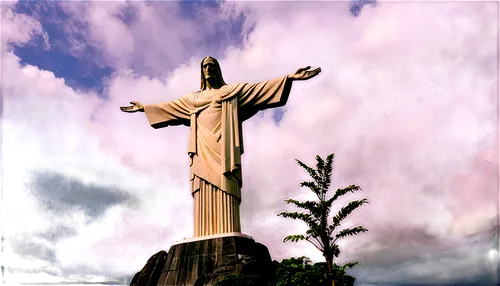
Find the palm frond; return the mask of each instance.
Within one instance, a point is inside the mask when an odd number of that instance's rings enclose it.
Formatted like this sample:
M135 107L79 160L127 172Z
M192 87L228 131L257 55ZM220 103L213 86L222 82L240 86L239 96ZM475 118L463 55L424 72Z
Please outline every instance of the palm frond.
M295 242L302 240L306 240L306 237L303 235L290 235L286 236L283 240L284 243L288 241Z
M316 170L308 166L299 160L296 160L297 163L308 172L308 173L317 183L320 179L319 176Z
M301 183L301 187L308 187L310 189L317 195L320 193L321 189L315 182L310 181L306 181Z
M316 166L316 170L319 171L323 170L325 165L325 163L323 159L322 159L318 154L315 158L317 162Z
M337 189L337 190L333 197L333 200L335 200L344 195L350 192L353 193L356 191L358 191L362 190L361 187L360 187L356 185L351 185L347 187L342 189Z
M310 237L316 238L320 237L324 235L324 231L323 230L320 226L321 225L315 225L314 227L310 227L306 232L306 234L312 236Z
M288 199L288 200L284 201L289 204L293 204L299 208L305 209L307 210L311 210L317 207L317 202L312 201L308 201L302 202L292 199Z
M322 184L323 192L326 193L329 189L331 184L331 180L333 167L333 161L334 155L333 153L329 155L328 155L326 159L326 161L322 167L322 177L323 179Z
M288 199L284 201L289 204L292 204L299 208L309 211L307 215L314 219L320 222L322 217L323 219L325 212L325 205L324 207L325 202L319 201L320 202L314 201L307 201L303 202L293 199ZM328 215L329 211L328 209L326 213ZM282 216L282 214L278 214L278 216Z
M349 269L359 264L359 262L348 262L350 263L346 263L341 267L344 269L349 268Z
M331 208L332 205L334 201L334 197L333 197L329 199L324 202L325 203L325 207L330 208Z
M341 230L336 236L336 238L335 240L351 236L357 235L357 234L366 232L369 230L361 226L356 226L358 227L349 228Z
M326 159L325 170L329 172L330 174L332 171L333 167L334 155L335 157L334 153L330 154L329 154Z
M339 256L341 252L339 246L337 244L333 243L330 246L330 250L331 254L335 257L338 257Z
M323 253L323 254L325 257L328 256L338 257L340 254L340 248L338 244L334 243L332 243Z
M311 221L313 221L313 219L311 216L311 215L298 212L282 212L278 214L278 216L282 216L286 218L299 219L307 223L308 223Z
M369 202L368 201L367 199L360 199L362 200L357 200L349 202L349 204L341 209L337 214L337 215L333 217L333 223L334 227L338 226L342 220L346 218L350 213L359 207Z
M283 212L278 214L278 216L282 216L286 218L298 219L303 221L307 224L310 229L314 229L315 230L320 228L320 226L316 218L309 214L306 214L298 212Z
M331 237L331 235L335 230L338 226L339 225L331 224L328 226L328 233ZM333 236L332 239L333 241Z

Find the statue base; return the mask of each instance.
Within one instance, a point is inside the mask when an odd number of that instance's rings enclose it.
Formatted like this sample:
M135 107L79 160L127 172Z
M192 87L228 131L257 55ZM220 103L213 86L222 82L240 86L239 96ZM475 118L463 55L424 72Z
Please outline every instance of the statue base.
M131 286L159 285L164 286L169 285L192 285L196 286L207 285L214 285L230 275L237 274L251 275L254 279L258 279L260 285L265 285L274 282L274 267L267 247L254 241L251 237L238 233L226 234L202 237L185 240L172 245L168 253L161 251L151 257L144 268L132 278ZM231 282L223 285L231 285Z

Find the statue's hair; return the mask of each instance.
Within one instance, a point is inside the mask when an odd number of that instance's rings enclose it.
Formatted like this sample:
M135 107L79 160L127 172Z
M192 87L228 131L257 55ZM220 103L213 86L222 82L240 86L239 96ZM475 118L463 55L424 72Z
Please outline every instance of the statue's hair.
M203 70L203 64L205 60L205 59L210 58L213 60L216 68L217 77L218 77L221 86L226 85L226 84L223 78L221 69L219 63L214 57L208 56L202 59L200 66L201 66L201 85L200 90L205 90L206 88L206 81Z

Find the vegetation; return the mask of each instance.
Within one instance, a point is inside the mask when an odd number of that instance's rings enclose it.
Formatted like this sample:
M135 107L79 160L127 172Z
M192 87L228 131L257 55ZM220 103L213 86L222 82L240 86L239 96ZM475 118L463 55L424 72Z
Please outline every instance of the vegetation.
M326 263L322 262L311 264L311 260L303 255L302 257L285 259L278 263L276 273L276 286L324 286L331 284L327 275L328 268ZM343 274L343 279L338 281L345 286L350 286L354 285L355 278ZM334 271L340 272L345 271L335 264L333 265Z
M276 272L276 286L283 286L294 285L301 286L320 285L318 286L326 285L327 279L325 263L318 263L311 265L311 261L307 257L304 256L296 258L283 259L281 263L278 264Z
M252 286L261 285L263 286L268 284L268 283L265 278L267 278L256 275L246 274L233 274L216 283L215 285L218 286Z
M241 274L231 275L216 284L218 286L236 286L257 285L261 286L265 285L286 286L325 286L332 285L327 275L328 268L326 263L322 262L311 264L311 260L303 255L303 257L283 259L281 262L273 261L275 270L275 277L263 277L256 275ZM349 286L354 286L355 278L344 274L344 269L343 269L335 264L333 266L335 272L342 272L342 278L337 281L338 285Z
M298 164L306 170L313 180L302 182L300 187L307 187L318 197L318 201L306 201L302 202L297 200L291 199L286 200L287 204L292 204L305 212L281 212L278 216L301 220L307 224L309 228L305 234L299 234L286 236L283 241L297 242L302 240L306 240L322 252L326 262L328 279L332 285L340 284L345 274L345 269L350 268L358 264L358 262L351 262L339 267L334 264L333 259L338 257L341 252L337 243L341 239L369 231L362 226L347 228L337 231L344 219L356 209L364 204L368 203L367 199L355 200L350 202L339 210L331 219L330 215L333 203L339 198L349 193L353 193L362 189L358 186L352 185L342 189L337 189L332 197L327 198L327 193L330 187L333 164L334 154L329 154L325 160L319 156L316 156L316 168L310 167L298 160L296 160Z

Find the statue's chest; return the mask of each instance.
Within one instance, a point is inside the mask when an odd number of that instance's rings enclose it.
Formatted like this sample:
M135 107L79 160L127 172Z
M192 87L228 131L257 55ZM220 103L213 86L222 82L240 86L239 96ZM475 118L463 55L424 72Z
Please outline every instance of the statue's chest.
M221 109L222 107L221 98L221 94L222 93L217 90L204 90L206 91L201 91L194 96L194 104L195 108L200 108L207 107L213 109Z
M198 124L202 126L213 133L217 133L220 128L220 124L222 117L222 104L220 98L220 93L217 93L217 90L209 90L207 91L203 91L195 96L195 103L194 101L195 108L203 108L199 113L197 117Z

